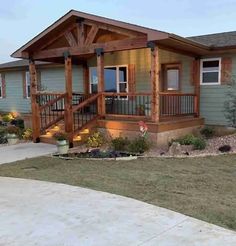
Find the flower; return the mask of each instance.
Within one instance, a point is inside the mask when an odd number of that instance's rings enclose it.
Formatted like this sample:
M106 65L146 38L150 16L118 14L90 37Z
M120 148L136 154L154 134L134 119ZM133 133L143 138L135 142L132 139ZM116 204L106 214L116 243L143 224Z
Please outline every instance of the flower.
M148 126L144 123L146 122L141 121L137 124L139 124L139 127L141 134L142 137L145 137L147 133L148 129Z

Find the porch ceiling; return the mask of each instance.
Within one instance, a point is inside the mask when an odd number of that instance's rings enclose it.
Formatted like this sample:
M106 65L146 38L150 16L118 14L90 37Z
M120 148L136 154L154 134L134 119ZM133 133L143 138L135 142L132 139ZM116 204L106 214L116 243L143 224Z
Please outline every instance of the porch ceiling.
M153 41L164 47L164 48L171 49L176 52L182 52L192 56L198 56L203 55L209 52L209 47L191 40L180 37L173 34L115 20L71 10L66 14L15 52L11 56L15 58L32 58L36 60L55 62L63 62L63 52L68 51L74 56L80 57L74 60L78 62L93 55L95 48L103 48L107 52L131 49L143 48L147 47L147 41ZM78 31L79 27L78 21L82 21L86 25L86 30L82 30ZM86 35L81 46L79 32ZM99 31L103 29L103 33Z

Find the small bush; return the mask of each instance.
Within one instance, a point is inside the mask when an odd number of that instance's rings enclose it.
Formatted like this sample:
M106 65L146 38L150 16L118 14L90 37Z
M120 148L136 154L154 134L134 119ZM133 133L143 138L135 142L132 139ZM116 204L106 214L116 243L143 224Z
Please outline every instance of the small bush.
M202 135L206 138L212 138L214 136L215 132L213 128L208 126L204 126L206 127L202 128L200 132L201 134Z
M195 137L194 142L193 140L193 145L195 150L202 150L206 148L206 141L202 138Z
M21 129L24 129L24 120L20 118L16 119L14 119L10 121L11 124L16 126L17 127Z
M53 135L53 138L57 140L58 141L68 140L67 139L67 134L63 132L59 131L57 133L56 131Z
M12 115L9 113L10 114L6 114L2 116L3 123L4 122L10 122L12 119Z
M14 134L18 135L19 133L19 128L13 125L11 125L6 128L6 132L9 134Z
M220 147L219 148L218 150L223 153L228 152L231 150L231 146L229 145L224 145Z
M22 137L23 139L28 141L33 139L33 134L32 136L33 130L30 128L28 128L23 132Z
M116 151L126 151L128 148L129 143L130 145L130 141L126 138L121 137L117 137L117 138L112 139L111 144L112 144L112 148Z
M206 145L206 141L202 138L196 137L193 135L192 134L188 134L181 138L174 140L172 140L172 144L173 142L177 142L181 144L179 145L193 145L194 149L196 150L200 150L205 149Z
M100 132L96 132L94 133L88 138L87 142L87 146L91 148L96 148L101 147L104 142L104 138L102 134Z
M191 134L187 134L189 135L186 135L183 137L179 139L177 139L177 143L178 142L182 145L193 145L194 141L196 137Z
M130 151L132 153L144 153L144 152L149 150L150 146L150 145L146 139L147 138L141 137L139 137L130 142L130 144L128 146L128 151Z
M6 128L4 127L0 127L0 144L4 144L7 143L6 132Z

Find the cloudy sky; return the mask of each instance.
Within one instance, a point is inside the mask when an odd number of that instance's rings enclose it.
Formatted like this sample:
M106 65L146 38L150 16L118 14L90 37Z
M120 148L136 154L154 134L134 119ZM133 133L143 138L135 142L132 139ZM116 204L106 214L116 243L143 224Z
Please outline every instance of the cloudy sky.
M203 34L236 30L235 22L236 20L236 0L200 0L196 1L190 0L150 0L146 1L136 0L42 0L38 1L34 0L0 0L0 63L6 62L11 60L10 55L13 52L51 24L60 17L70 10L73 9L129 22L177 34L183 36L189 36Z

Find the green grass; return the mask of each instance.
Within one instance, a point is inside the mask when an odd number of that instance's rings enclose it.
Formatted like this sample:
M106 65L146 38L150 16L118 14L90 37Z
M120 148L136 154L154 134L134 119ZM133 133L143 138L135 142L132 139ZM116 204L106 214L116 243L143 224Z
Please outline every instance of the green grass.
M149 158L126 162L106 161L97 161L79 160L67 161L49 157L36 158L18 162L11 164L0 165L0 176L5 176L50 181L91 188L92 189L104 191L134 198L145 202L163 207L189 215L193 217L235 230L236 230L236 155L227 155L215 157L178 159L153 159ZM27 167L37 167L36 170L27 170Z

